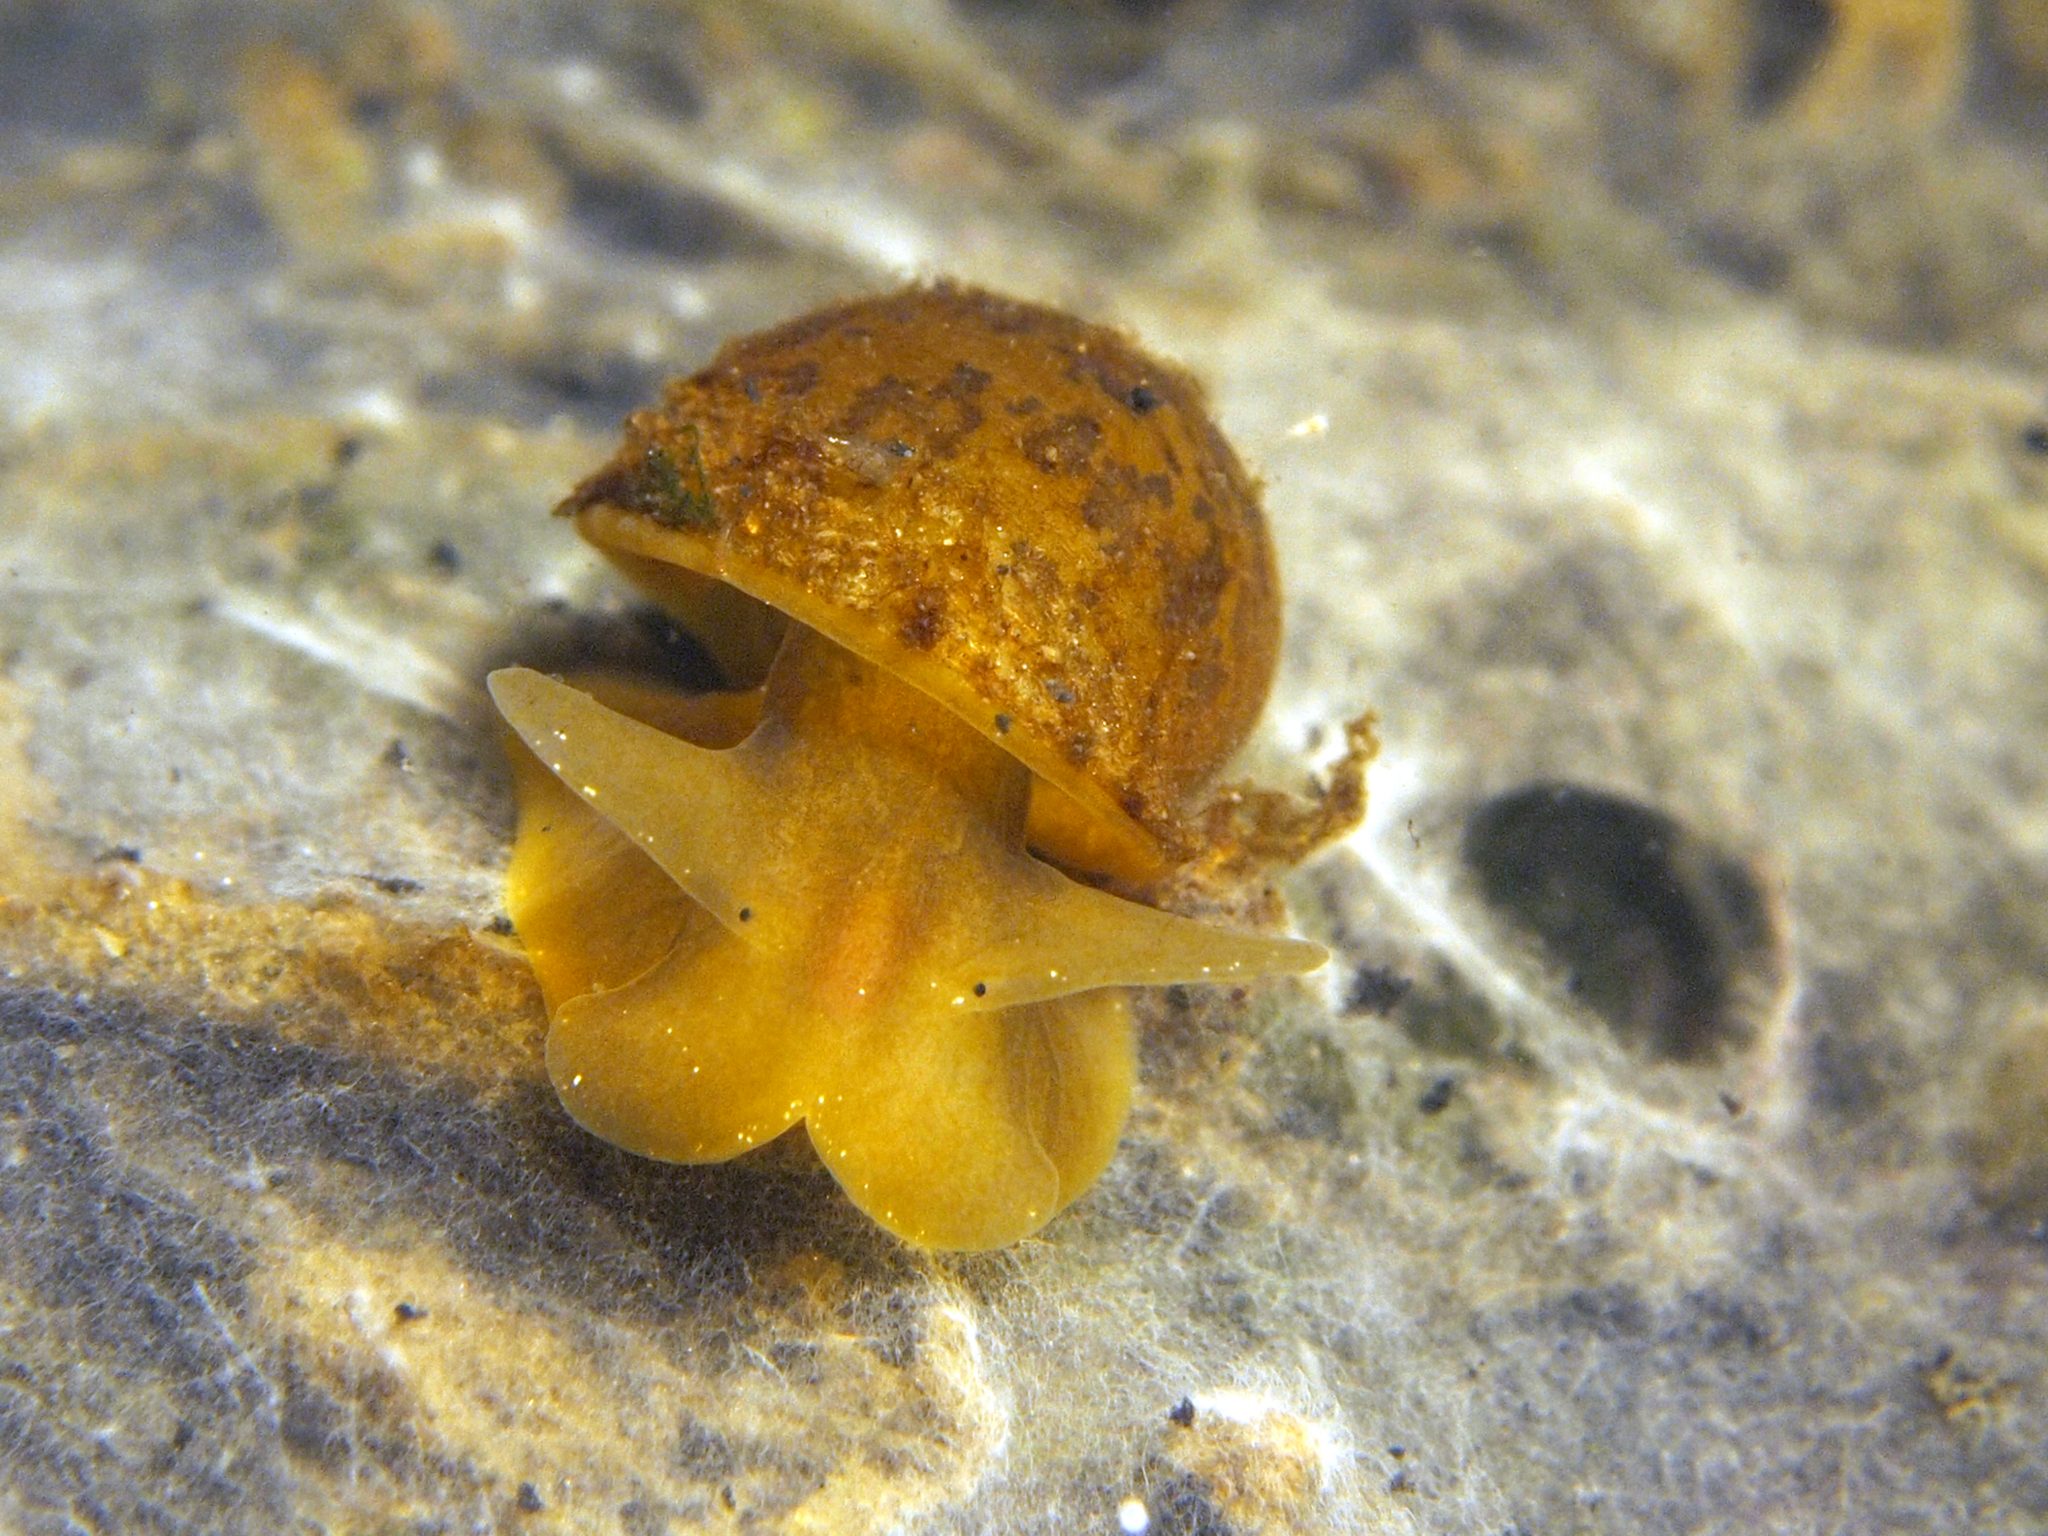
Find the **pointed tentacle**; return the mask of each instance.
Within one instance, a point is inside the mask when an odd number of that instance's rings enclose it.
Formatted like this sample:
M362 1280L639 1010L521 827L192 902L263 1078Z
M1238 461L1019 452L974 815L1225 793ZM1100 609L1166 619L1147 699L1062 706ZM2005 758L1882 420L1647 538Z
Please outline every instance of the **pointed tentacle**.
M739 893L755 873L754 836L777 819L776 798L750 773L743 747L723 752L697 747L609 708L579 690L526 668L509 668L490 674L489 689L503 716L537 757L571 790L663 868L675 883L735 934L744 932Z
M1325 963L1328 952L1313 942L1226 929L1134 903L1069 880L1043 865L1014 881L974 947L950 962L959 967L969 1008L991 1009L1056 998L1103 987L1235 982L1265 975L1304 973Z

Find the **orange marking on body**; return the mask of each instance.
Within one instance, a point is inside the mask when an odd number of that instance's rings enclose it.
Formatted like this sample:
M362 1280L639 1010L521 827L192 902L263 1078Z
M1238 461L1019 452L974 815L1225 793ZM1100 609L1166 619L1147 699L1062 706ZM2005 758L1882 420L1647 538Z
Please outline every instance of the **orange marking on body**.
M844 905L833 909L814 949L814 995L822 1010L833 1017L863 1013L900 987L907 946L906 904L893 886L886 884L858 886Z

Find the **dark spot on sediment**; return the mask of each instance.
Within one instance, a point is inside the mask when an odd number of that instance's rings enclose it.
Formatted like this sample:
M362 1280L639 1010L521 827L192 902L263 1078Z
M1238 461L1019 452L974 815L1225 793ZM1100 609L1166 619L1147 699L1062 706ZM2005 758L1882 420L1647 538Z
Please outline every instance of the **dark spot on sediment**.
M1168 1421L1179 1427L1185 1428L1190 1426L1195 1422L1196 1410L1190 1398L1184 1396L1180 1401L1168 1414Z
M1743 82L1745 103L1753 112L1768 113L1783 105L1811 75L1836 30L1832 9L1824 0L1780 0L1774 4L1753 7L1754 31L1749 41L1747 79Z
M744 1454L725 1434L685 1411L682 1415L671 1454L674 1464L693 1480L724 1479L741 1468Z
M994 716L993 724L997 734L1007 734L1013 724L1010 715L999 713Z
M1141 383L1132 387L1126 398L1130 407L1136 414L1146 415L1160 404L1160 397L1147 385Z
M1235 1536L1241 1528L1225 1514L1208 1484L1199 1476L1161 1463L1147 1468L1134 1482L1145 1489L1144 1501L1149 1517L1149 1530L1157 1536Z
M1896 1041L1886 1037L1872 1021L1882 1019L1885 1000L1880 983L1869 975L1821 965L1802 977L1796 1035L1804 1044L1803 1076L1809 1102L1829 1118L1853 1123L1871 1118L1920 1070Z
M1710 219L1689 233L1688 246L1704 265L1751 292L1765 294L1782 290L1791 274L1794 256L1775 235L1740 220Z
M2021 446L2030 454L2041 456L2048 456L2048 419L2028 424L2022 431L2020 437Z
M1753 1034L1755 1003L1775 993L1782 978L1781 938L1773 906L1751 867L1697 837L1662 810L1614 794L1572 784L1536 783L1480 805L1469 822L1463 851L1485 897L1535 934L1565 973L1565 985L1622 1033L1661 1057L1696 1060Z
M1425 1115L1435 1115L1448 1107L1457 1087L1457 1079L1451 1076L1443 1076L1434 1080L1417 1099L1417 1109Z
M349 1432L350 1410L344 1403L296 1367L288 1366L280 1373L282 1384L278 1414L278 1437L287 1453L300 1460L337 1468L347 1463L354 1446Z
M1365 1014L1384 1017L1412 991L1413 981L1384 967L1364 966L1355 973L1348 984L1342 1010L1347 1015Z
M973 986L973 992L976 997L986 997L988 990L986 982L978 982Z
M1286 1136L1335 1144L1343 1142L1358 1124L1360 1106L1346 1054L1335 1041L1320 1033L1306 1032L1272 1039L1252 1060L1247 1081L1272 1106L1271 1129Z

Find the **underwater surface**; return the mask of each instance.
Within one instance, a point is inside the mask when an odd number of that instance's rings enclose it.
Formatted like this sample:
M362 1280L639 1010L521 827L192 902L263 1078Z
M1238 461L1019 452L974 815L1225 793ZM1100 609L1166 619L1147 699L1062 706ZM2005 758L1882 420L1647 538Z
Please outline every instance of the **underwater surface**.
M25 1532L1368 1532L1461 1535L2048 1530L2048 351L2048 7L2032 0L828 0L282 4L0 3L0 1525ZM1214 781L1341 807L1346 723L1375 717L1364 819L1305 857L1068 868L1199 920L1327 947L1320 971L1104 994L1056 1027L1092 1057L1105 1112L945 1076L884 1147L935 1180L1014 1121L1060 1151L1059 1214L982 1252L919 1247L863 1213L802 1133L701 1165L654 1162L581 1129L549 1081L549 1012L508 903L516 773L484 677L508 666L696 689L762 634L695 638L550 511L618 450L621 419L740 337L833 303L943 277L1121 327L1161 370L1116 385L1145 432L1185 368L1262 495L1283 630L1264 714L1233 762L1185 792L1191 828ZM1105 686L1235 601L1250 545L1161 608L1113 578L1090 585ZM1137 736L1097 808L1171 830L1164 746ZM900 441L821 434L801 449L855 489L890 482ZM685 458L652 463L662 516L687 524L726 495ZM1096 441L1071 421L1019 448L1047 476ZM1023 781L972 731L959 770L1002 778L1017 842ZM974 727L1089 705L1057 677ZM805 847L764 826L757 868L811 870ZM921 608L897 622L898 648L946 650ZM1130 531L1123 503L1082 502L1083 527ZM571 910L559 932L602 950L615 931ZM672 941L618 928L627 970ZM691 902L640 871L681 932Z

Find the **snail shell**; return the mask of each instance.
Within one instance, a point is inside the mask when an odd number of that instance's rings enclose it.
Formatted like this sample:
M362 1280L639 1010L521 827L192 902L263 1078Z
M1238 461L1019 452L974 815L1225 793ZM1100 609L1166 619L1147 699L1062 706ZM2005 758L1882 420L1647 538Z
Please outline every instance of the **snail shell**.
M1032 811L1032 844L1072 867L1143 881L1190 847L1185 804L1247 737L1268 694L1280 637L1279 593L1270 541L1253 483L1210 418L1199 384L1112 331L1051 309L965 288L938 285L842 304L728 344L706 370L670 384L659 407L631 415L620 450L560 506L582 532L707 641L739 681L757 681L787 619L812 628L940 701L1031 769L1041 784Z

